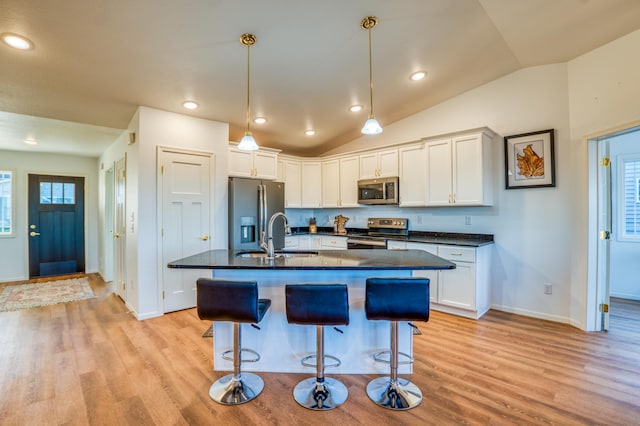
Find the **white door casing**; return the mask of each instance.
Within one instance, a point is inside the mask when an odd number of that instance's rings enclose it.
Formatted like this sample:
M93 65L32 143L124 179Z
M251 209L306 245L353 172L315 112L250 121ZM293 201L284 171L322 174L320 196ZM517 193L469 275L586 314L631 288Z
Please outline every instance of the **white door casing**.
M166 148L159 148L159 171L160 213L161 269L162 285L164 297L163 308L164 313L196 307L196 280L200 277L208 274L202 270L192 269L169 269L166 265L171 261L206 251L210 249L211 223L211 206L213 182L213 154L180 151Z
M114 240L114 271L115 291L117 295L121 297L123 301L127 302L126 285L126 255L125 251L126 245L126 206L125 202L126 198L126 156L115 163L115 197L114 232L113 236Z

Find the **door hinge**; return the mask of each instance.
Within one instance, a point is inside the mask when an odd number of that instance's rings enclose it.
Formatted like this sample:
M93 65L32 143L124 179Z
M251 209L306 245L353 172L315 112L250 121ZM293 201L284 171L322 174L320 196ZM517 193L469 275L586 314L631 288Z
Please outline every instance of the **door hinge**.
M126 290L126 283L123 283L122 288L123 291Z
M123 178L126 179L126 170L123 170L122 175L123 173Z
M611 231L604 230L602 231L600 231L600 240L610 240L611 233L609 232Z
M600 308L600 312L607 313L609 312L609 305L607 304L602 303L599 307Z
M164 301L165 297L165 293L166 292L162 291L162 298Z
M608 157L602 157L600 162L601 166L606 167L608 167L610 164L610 158Z
M164 164L162 164L161 167L161 173L163 176L164 172Z

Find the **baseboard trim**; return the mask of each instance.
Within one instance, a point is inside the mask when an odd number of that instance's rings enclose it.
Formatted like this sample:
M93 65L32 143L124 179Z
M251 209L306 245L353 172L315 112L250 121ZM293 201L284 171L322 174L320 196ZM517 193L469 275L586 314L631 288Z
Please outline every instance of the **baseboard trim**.
M500 305L492 305L491 308L497 310L510 313L526 316L550 321L574 325L572 320L568 317L560 316L556 315L552 315L545 313L523 309L516 308Z

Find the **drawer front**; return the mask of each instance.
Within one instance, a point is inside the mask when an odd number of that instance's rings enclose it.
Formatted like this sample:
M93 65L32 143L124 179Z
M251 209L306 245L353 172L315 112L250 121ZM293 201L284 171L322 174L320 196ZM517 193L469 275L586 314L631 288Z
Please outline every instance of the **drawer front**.
M455 261L471 262L475 262L475 248L462 247L456 246L438 246L438 256L448 260Z

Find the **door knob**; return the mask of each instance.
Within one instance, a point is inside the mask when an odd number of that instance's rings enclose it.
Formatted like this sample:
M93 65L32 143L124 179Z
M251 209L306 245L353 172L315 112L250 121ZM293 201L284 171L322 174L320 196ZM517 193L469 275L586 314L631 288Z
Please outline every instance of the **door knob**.
M204 235L200 238L204 241L207 241L209 239L208 235Z
M114 238L119 238L120 236L120 234L116 233L114 234Z
M39 236L40 234L40 233L32 231L31 233L30 231L30 236L34 237L35 236Z

